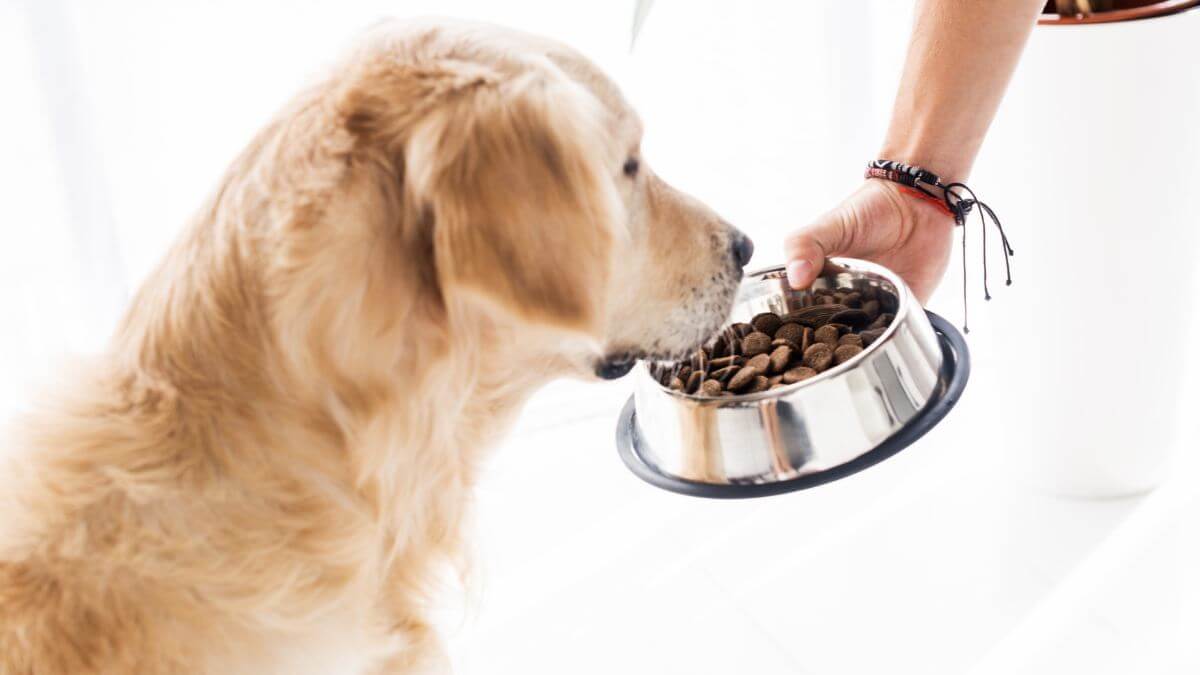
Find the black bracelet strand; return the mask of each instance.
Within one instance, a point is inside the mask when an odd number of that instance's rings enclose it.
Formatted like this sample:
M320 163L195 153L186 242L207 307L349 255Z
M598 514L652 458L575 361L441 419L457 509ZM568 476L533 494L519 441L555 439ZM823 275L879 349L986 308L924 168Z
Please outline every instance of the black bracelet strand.
M979 200L971 188L960 182L944 183L938 175L922 168L891 160L874 160L868 164L864 177L888 180L911 188L942 205L954 218L957 226L963 226L962 247L964 332L970 332L967 323L967 247L965 222L972 209L977 205L979 209L982 238L983 288L985 301L991 299L988 282L987 235L987 219L990 218L999 234L1005 255L1006 285L1012 285L1010 258L1015 254L996 214L988 205ZM940 195L934 193L940 189Z

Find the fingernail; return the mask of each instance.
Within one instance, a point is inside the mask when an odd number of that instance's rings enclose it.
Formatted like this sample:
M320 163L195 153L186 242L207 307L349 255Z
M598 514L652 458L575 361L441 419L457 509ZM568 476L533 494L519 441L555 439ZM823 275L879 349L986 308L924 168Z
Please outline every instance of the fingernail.
M787 278L791 287L798 290L805 281L811 267L811 263L807 260L793 260L787 265L786 272Z

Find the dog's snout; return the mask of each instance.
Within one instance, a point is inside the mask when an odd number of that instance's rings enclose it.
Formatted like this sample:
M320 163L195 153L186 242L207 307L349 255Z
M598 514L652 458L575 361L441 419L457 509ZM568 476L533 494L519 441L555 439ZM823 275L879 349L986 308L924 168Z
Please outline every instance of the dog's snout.
M731 245L731 249L733 257L739 267L744 267L749 263L754 251L754 245L751 239L743 233L732 227Z

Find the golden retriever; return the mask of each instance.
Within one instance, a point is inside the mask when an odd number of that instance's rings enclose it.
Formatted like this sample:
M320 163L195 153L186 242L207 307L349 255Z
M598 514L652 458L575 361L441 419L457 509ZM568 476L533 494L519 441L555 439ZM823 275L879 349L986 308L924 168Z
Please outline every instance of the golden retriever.
M322 81L294 99L234 162L211 199L139 292L102 357L75 372L38 411L14 426L0 496L0 672L9 675L443 672L447 665L425 616L433 578L453 558L480 461L537 386L559 376L618 377L638 358L685 354L716 332L725 320L753 245L710 210L657 178L639 155L640 123L613 83L581 56L560 44L495 27L439 22L380 24Z

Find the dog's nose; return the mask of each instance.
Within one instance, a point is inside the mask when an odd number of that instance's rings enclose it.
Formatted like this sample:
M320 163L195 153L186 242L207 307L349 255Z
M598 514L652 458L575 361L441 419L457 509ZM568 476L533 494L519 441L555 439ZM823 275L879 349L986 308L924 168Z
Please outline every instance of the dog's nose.
M733 229L731 241L731 248L733 256L739 267L744 267L749 263L754 251L754 245L751 239L737 229Z

